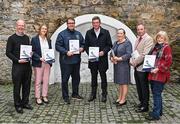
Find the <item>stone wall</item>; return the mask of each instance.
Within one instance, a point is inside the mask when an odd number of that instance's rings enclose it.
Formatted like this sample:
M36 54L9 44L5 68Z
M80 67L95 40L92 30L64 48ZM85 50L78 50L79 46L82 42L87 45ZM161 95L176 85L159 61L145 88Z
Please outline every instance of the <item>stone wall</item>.
M26 21L27 25L26 26L27 30L26 33L31 37L36 34L36 32L40 24L44 23L48 23L50 35L52 35L55 30L62 24L64 23L67 17L76 17L80 15L94 13L106 15L117 19L124 23L128 26L135 32L135 25L139 20L143 20L147 26L148 33L153 36L158 30L162 29L168 32L171 41L176 41L180 35L180 4L179 0L12 0L0 0L0 7L1 5L0 12L0 81L7 81L11 79L10 74L11 73L10 68L11 61L6 58L5 53L5 49L6 43L8 36L15 32L14 25L17 19L22 18Z

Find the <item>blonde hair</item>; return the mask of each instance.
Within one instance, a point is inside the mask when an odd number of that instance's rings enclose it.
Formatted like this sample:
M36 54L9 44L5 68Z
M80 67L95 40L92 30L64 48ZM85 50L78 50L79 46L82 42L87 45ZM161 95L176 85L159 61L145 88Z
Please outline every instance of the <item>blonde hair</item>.
M165 39L164 43L169 43L169 38L166 32L164 31L160 31L156 34L155 38L155 42L157 42L158 35L159 36L163 36Z

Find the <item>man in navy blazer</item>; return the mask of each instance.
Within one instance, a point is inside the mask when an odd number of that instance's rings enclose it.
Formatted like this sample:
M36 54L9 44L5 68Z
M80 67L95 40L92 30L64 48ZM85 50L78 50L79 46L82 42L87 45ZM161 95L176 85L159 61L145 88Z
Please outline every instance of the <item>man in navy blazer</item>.
M92 22L93 28L87 31L85 38L85 49L88 55L89 53L89 47L99 47L99 60L97 61L89 61L88 66L90 69L92 78L91 83L91 88L92 88L90 97L88 101L93 101L95 98L96 100L97 84L97 79L98 71L99 71L101 79L102 98L101 100L102 102L106 102L107 90L107 79L106 72L108 68L108 53L110 50L112 46L112 43L109 31L105 29L104 29L100 26L101 22L100 18L98 16L94 16L96 17L93 17Z
M66 24L67 22L67 29L66 29L59 33L58 37L57 38L55 46L57 51L60 53L60 64L62 80L62 95L65 103L70 104L69 96L68 91L68 82L70 75L72 78L72 98L75 99L79 100L83 99L79 94L80 73L81 52L85 51L84 50L84 39L81 33L75 30L75 20L72 18L68 18ZM69 44L70 40L74 40L78 42L79 40L79 54L74 54L74 52L70 51Z

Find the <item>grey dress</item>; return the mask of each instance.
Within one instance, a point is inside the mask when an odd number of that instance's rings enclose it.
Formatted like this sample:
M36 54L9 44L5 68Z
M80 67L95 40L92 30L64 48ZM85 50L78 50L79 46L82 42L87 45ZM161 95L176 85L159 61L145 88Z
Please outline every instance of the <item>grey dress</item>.
M127 39L126 38L125 42L121 43L119 43L116 41L113 46L112 50L114 51L115 56L120 57L122 57L123 60L118 62L117 64L114 64L114 82L118 84L128 84L130 81L130 67L129 60L131 56L132 50L132 46L131 42Z

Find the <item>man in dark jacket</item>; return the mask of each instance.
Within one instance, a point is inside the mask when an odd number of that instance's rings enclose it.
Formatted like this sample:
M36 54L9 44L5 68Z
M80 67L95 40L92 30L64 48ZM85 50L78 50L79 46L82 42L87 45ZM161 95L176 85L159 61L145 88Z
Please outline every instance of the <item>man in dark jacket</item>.
M33 109L31 105L29 103L30 85L31 83L31 75L32 73L31 66L30 62L24 59L20 59L20 49L21 45L30 45L30 41L28 36L24 34L25 26L25 22L22 20L18 20L16 23L16 33L12 35L8 38L6 49L6 53L7 57L11 59L13 63L12 66L12 73L13 89L13 95L15 108L17 112L22 114L23 112L23 108L32 110ZM20 94L21 88L22 86L22 99L20 95Z
M78 89L79 91L80 75L80 70L81 54L84 50L84 39L80 32L76 31L75 28L75 20L72 18L68 18L67 21L67 29L66 29L59 33L58 37L57 38L55 46L57 51L60 53L60 63L62 79L62 95L65 103L70 104L70 102L68 92L68 82L70 75L72 78L72 98L75 99L79 100L83 99L79 94ZM70 50L70 41L73 41L78 42L79 46L79 47L78 51L74 52ZM79 52L78 54L75 53Z
M89 61L88 66L90 69L92 78L91 83L91 88L92 88L90 97L88 101L93 101L95 98L96 100L97 84L97 79L98 71L99 71L101 79L102 98L101 100L102 102L106 102L107 98L107 79L106 72L108 68L108 53L110 50L112 46L112 43L110 35L108 30L104 29L99 25L101 25L101 21L99 17L98 16L94 16L96 17L93 17L92 22L93 28L89 30L86 32L85 41L85 49L88 55L89 53L89 47L99 47L99 57L98 61Z

